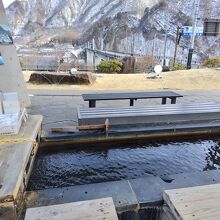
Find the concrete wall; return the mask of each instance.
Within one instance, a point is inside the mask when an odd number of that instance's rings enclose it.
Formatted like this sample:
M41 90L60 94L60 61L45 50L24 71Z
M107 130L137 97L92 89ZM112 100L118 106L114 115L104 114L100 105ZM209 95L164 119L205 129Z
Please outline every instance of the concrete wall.
M4 92L17 92L19 95L19 97L22 107L26 107L30 105L30 101L25 83L17 54L15 46L12 44L4 45L0 44L0 51L4 60L4 65L0 65L0 90ZM5 12L2 0L0 0L0 24L8 24L8 21Z

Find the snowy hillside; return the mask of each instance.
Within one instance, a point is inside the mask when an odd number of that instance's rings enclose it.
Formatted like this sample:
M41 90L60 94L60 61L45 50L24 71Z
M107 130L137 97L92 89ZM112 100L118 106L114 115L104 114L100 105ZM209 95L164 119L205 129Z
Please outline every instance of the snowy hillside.
M130 0L79 0L75 1L71 0L17 0L8 7L7 13L11 24L13 24L14 31L17 33L20 31L26 30L32 26L36 28L39 27L55 28L67 26L71 26L79 28L90 25L104 17L113 17L119 12L128 12L138 17L142 16L146 7L150 7L157 1L149 0L140 0L136 1Z
M104 41L104 49L125 52L131 52L143 54L152 54L160 56L163 52L164 33L168 33L168 47L167 56L173 56L175 35L177 26L190 25L192 21L192 16L193 0L187 0L185 1L179 0L87 0L17 0L10 5L7 9L7 13L13 31L15 35L28 36L29 41L33 43L40 32L43 37L44 35L64 34L66 30L73 32L78 36L75 43L85 45L95 37L96 47L100 49L102 38ZM219 55L220 42L220 38L206 37L197 38L196 47L198 58L204 58L210 55L214 56ZM199 18L200 16L199 25L202 25L204 18L219 18L220 12L220 0L201 0ZM186 38L181 41L181 60L186 58L189 39ZM50 38L43 43L51 43ZM153 52L153 43L155 47Z

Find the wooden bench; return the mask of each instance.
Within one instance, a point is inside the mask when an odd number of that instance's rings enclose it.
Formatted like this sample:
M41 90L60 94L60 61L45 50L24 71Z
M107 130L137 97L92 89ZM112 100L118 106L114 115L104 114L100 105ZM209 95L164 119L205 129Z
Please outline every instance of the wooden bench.
M110 125L125 125L132 124L130 125L141 124L145 124L168 123L173 123L187 121L195 121L216 120L220 120L220 104L210 103L192 103L194 104L158 105L149 106L127 107L89 108L78 108L78 121L79 125L84 125L103 124L108 118Z
M166 104L168 98L169 99L171 100L171 104L176 104L176 99L179 97L183 97L183 96L174 92L170 91L161 91L159 92L144 92L124 93L113 93L93 94L83 94L82 96L84 100L85 101L89 101L89 107L92 108L96 107L96 101L109 100L130 100L130 106L134 106L134 101L140 99L150 99L161 98L162 100L162 104Z

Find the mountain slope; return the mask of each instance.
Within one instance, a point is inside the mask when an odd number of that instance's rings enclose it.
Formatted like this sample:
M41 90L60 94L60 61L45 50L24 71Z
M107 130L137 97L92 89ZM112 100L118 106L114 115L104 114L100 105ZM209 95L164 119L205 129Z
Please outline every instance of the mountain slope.
M17 34L20 31L31 30L30 26L35 28L39 27L48 28L56 28L68 26L81 29L90 25L104 17L111 17L115 16L118 12L122 12L129 11L130 13L140 17L143 13L146 6L152 6L155 1L151 0L140 0L136 1L128 0L65 0L31 0L21 1L17 0L10 5L7 10L7 13L14 30Z
M35 36L40 33L44 33L44 35L65 34L67 30L76 33L80 33L79 38L73 43L84 45L93 38L95 38L96 45L99 49L104 39L104 49L125 52L131 52L143 54L153 54L159 56L163 55L164 33L168 33L168 43L167 56L173 56L174 44L177 26L190 25L192 22L192 16L193 0L187 0L186 1L178 0L86 0L17 0L10 5L7 9L7 13L13 31L15 35ZM198 59L207 57L208 55L219 56L220 38L212 37L199 37L196 42L196 50ZM219 18L220 10L220 0L201 0L199 18L200 16L199 25L201 26L204 18ZM180 59L186 59L189 42L188 38L181 39L181 47L179 53ZM28 40L33 43L36 39L33 37ZM53 44L50 37L47 43Z

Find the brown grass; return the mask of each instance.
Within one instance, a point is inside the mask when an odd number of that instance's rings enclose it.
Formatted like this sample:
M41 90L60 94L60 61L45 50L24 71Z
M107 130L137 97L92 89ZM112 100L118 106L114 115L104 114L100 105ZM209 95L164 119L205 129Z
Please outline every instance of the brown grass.
M159 89L182 90L213 90L220 89L220 71L213 69L200 69L198 70L186 70L170 72L162 73L161 78L153 79L147 79L147 77L151 75L147 74L98 74L96 83L92 85L87 86L83 85L39 85L27 84L29 89L57 89L64 90L68 89L89 90L155 90ZM25 79L27 81L30 75L30 72L24 72Z

